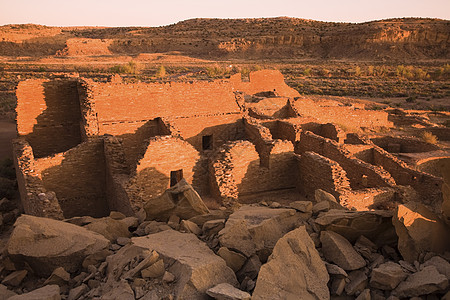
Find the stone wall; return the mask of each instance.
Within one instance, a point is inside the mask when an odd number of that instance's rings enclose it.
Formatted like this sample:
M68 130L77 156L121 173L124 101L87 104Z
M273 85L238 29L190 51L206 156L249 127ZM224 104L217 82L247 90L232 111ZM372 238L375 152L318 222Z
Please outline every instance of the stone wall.
M109 136L104 138L104 150L106 169L106 196L109 207L111 211L118 211L128 216L133 215L134 214L126 188L130 177L130 170L126 160L122 140L115 137Z
M96 217L100 217L108 215L110 211L106 198L106 175L105 171L106 169L103 145L103 140L99 138L95 138L81 144L67 151L52 156L36 159L35 166L45 188L55 192L64 215L67 218L78 216L88 215Z
M200 193L205 189L204 185L208 182L208 177L199 175L205 173L199 163L200 156L197 150L191 145L185 141L177 137L169 136L157 136L150 139L146 150L143 156L139 159L135 170L132 170L132 177L127 187L127 191L132 202L133 209L137 209L138 207L142 207L145 202L163 193L170 185L171 171L175 171L182 170L183 178L195 188Z
M277 95L285 97L291 97L291 98L300 96L298 92L294 89L289 87L284 81L284 78L281 72L277 70L262 70L249 73L249 82L243 82L240 73L234 75L230 78L230 82L231 82L235 91L243 92L249 95L252 95L257 93L270 91L275 93Z
M54 192L47 190L44 186L35 162L35 160L32 149L28 142L24 138L14 139L13 142L14 162L16 174L21 200L22 207L25 213L27 214L58 219L63 219L63 214L57 198Z
M248 141L237 141L226 144L217 152L210 165L210 177L212 194L223 199L232 199L236 200L241 196L256 195L260 193L277 190L295 188L296 169L292 143L287 141L275 140L269 156L268 167L260 165L260 157L254 145Z
M290 101L290 105L302 116L308 116L313 117L321 123L333 123L348 129L355 129L363 127L370 128L389 127L393 126L392 122L388 121L388 113L383 111L365 110L359 109L349 106L339 106L335 105L331 106L327 106L306 98L301 98L294 101Z
M345 171L339 164L332 160L316 153L308 151L296 156L297 160L298 175L297 180L297 189L308 198L313 200L315 191L317 189L322 189L332 194L338 199L343 192L350 189L350 184Z
M424 142L416 138L405 138L386 136L382 136L384 137L379 137L371 138L371 141L378 146L389 152L414 153L425 152L439 150L439 146ZM393 149L399 150L394 152Z
M17 127L19 135L25 137L30 144L36 157L43 157L55 153L65 151L75 146L81 142L81 135L80 128L81 114L76 81L67 79L63 80L48 80L34 79L20 82L16 90L17 100Z
M436 212L440 212L442 204L442 198L443 200L442 191L443 179L435 176L412 169L405 163L399 160L381 148L375 146L373 149L374 164L380 166L392 175L398 185L409 185L422 197L422 203L426 205Z
M309 151L315 152L332 160L338 163L347 173L352 189L357 189L381 187L387 187L395 185L395 182L389 173L380 168L359 159L355 157L336 142L326 138L321 137L311 132L307 132L303 131L301 135L300 141L296 146L296 153L300 154Z

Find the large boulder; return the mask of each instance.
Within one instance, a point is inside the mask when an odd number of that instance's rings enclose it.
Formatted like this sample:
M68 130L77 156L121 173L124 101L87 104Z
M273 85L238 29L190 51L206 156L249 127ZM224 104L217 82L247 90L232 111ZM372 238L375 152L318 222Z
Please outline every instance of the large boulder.
M195 216L209 213L208 209L199 195L187 181L183 179L172 187L168 189L161 195L148 201L144 206L144 209L149 220L157 219L158 220L167 221L171 215L176 215L182 219L189 219Z
M161 232L141 237L132 238L132 245L156 251L163 259L165 264L169 266L169 271L176 276L176 297L182 299L209 299L205 292L209 289L220 283L228 283L236 287L237 281L234 272L228 267L223 259L216 255L201 241L193 234L189 233L182 233L172 230L168 230Z
M348 240L342 236L332 231L322 231L320 236L320 240L322 244L322 251L324 255L327 260L334 263L340 267L345 270L356 270L361 268L365 266L366 262L359 253L357 253Z
M388 211L352 211L332 209L327 212L320 214L315 223L319 225L322 230L333 231L343 236L351 242L354 242L362 235L379 244L386 244L391 242L396 243L396 237L394 228L392 224L392 213Z
M254 206L243 206L231 215L227 221L224 229L219 232L219 239L221 246L238 251L248 257L254 254L258 254L263 260L267 259L276 243L283 235L299 226L301 222L301 218L302 214L293 209L274 209L266 207Z
M329 299L329 291L327 285L329 278L328 272L304 226L302 226L288 233L277 242L272 254L269 258L268 262L261 267L256 284L252 299L256 300L261 299Z
M90 231L82 227L56 220L26 215L19 217L14 225L14 229L7 244L6 249L7 253L15 263L20 264L26 262L38 274L42 276L49 276L57 267L62 267L69 272L74 272L81 267L83 261L87 256L109 248L110 242L100 234Z
M441 219L422 204L413 202L409 202L398 206L392 219L398 238L398 249L405 260L411 262L418 260L420 254L427 252L442 253L449 249L450 239L442 238L450 236L450 232L448 227Z

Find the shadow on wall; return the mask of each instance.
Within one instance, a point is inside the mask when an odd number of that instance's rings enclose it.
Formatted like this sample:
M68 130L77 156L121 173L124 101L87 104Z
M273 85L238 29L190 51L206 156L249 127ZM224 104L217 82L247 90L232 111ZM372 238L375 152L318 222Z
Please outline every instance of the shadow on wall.
M59 157L44 158L36 162L40 165L42 180L45 188L56 193L62 211L65 218L88 215L95 217L101 217L109 215L109 209L106 197L106 173L105 160L103 152L103 140L94 140L83 143L64 153ZM50 163L50 167L45 166Z
M216 149L221 146L225 143L231 141L242 140L246 140L243 122L241 119L233 123L223 124L204 128L203 130L196 135L185 139L186 141L196 148L196 150L201 152L203 151L212 150Z
M241 180L237 182L237 187L239 196L248 196L252 194L262 193L276 190L289 189L296 189L296 171L295 158L293 153L288 152L286 153L271 154L270 159L269 168L260 165L260 159L254 160L249 162L245 171L245 175Z
M33 132L24 136L33 148L34 155L38 158L65 151L72 148L81 143L81 132L80 128L81 116L80 106L76 81L52 81L43 83L44 89L44 97L46 108L36 119L36 123L33 127Z

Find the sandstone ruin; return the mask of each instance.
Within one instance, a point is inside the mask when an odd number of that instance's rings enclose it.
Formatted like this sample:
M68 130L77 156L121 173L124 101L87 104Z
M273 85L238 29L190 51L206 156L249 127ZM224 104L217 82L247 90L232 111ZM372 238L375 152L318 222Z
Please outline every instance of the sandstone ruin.
M261 194L277 191L296 193L311 198L319 187L335 196L344 207L360 210L393 207L394 203L401 203L418 199L435 212L441 212L443 179L411 168L388 152L393 146L404 147L403 152L411 151L405 143L385 138L368 139L356 134L346 134L337 124L360 128L392 127L385 111L370 111L356 106L344 106L332 100L319 105L303 97L284 83L283 76L277 71L264 70L251 73L249 82L242 81L240 73L228 79L205 82L136 83L98 82L81 78L57 78L53 80L29 80L21 82L18 87L17 125L20 138L13 142L22 201L25 212L32 215L58 218L88 215L99 217L106 216L113 210L132 216L147 202L184 178L202 197L211 196L221 204L231 204L235 202L253 203Z
M16 299L148 299L289 299L404 299L411 297L449 297L449 202L448 153L436 146L416 139L377 134L365 135L344 131L344 127L376 131L393 126L394 118L385 111L366 110L363 105L346 105L332 100L312 101L288 86L279 70L263 70L250 73L248 80L237 74L223 80L182 82L123 83L118 76L107 82L67 76L21 81L17 88L17 126L19 138L13 141L15 165L24 214L17 221L0 261L8 273L0 286L0 296ZM39 278L20 289L17 296L10 287L19 287L30 275ZM398 159L400 153L413 164Z

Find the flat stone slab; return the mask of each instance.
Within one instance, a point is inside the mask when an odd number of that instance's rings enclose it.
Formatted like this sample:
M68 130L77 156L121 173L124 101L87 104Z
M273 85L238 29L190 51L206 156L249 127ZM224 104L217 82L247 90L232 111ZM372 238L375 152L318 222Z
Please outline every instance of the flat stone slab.
M228 267L223 259L215 254L205 243L201 241L192 233L182 233L172 230L166 230L166 231L148 235L143 237L132 238L132 245L157 251L164 260L165 264L170 266L168 270L176 276L176 296L183 299L209 299L205 292L209 289L220 283L228 283L234 286L237 286L237 280L233 271Z

